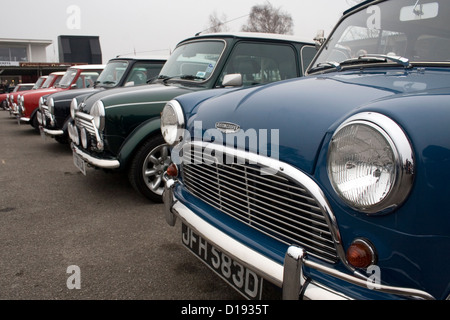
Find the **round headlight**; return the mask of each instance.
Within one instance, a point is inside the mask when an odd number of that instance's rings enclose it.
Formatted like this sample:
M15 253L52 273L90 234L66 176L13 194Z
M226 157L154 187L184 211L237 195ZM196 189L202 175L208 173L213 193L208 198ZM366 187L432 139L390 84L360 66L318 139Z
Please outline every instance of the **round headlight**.
M183 139L184 117L182 109L180 105L176 100L172 100L166 104L161 114L161 131L164 138L167 144L172 145L179 142Z
M94 123L96 127L100 131L104 129L104 128L105 109L102 101L98 100L94 104L90 112L91 116L95 117L94 118Z
M85 150L86 149L88 148L88 136L87 132L85 128L82 128L80 131L80 138L81 144Z
M69 122L68 128L68 132L69 136L74 144L77 145L81 144L80 143L80 139L77 127L74 125L70 123Z
M339 127L334 134L328 150L328 175L334 189L343 200L356 210L370 214L385 213L399 206L406 198L412 187L414 172L414 164L412 147L403 131L396 123L386 116L376 113L361 113L350 118Z
M78 102L76 98L73 98L70 105L70 114L73 120L74 118L75 120L75 114L78 109Z
M54 100L51 96L49 99L48 98L46 102L48 109L49 113L54 114Z

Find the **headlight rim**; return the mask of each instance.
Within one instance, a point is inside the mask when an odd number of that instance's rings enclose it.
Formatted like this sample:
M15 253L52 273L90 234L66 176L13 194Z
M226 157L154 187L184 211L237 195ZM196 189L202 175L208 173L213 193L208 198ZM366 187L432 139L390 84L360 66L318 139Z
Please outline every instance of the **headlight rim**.
M171 146L174 146L181 142L184 138L185 118L183 110L180 103L176 100L172 100L167 102L161 113L161 132L166 143ZM168 125L163 123L163 117L165 110L170 107L173 110L177 120L176 123L177 131L175 137L170 139L164 133L164 127ZM172 126L175 124L171 124Z
M96 100L98 101L95 101L90 111L90 115L94 117L94 124L97 129L97 130L102 131L104 130L105 124L105 116L106 114L104 105L102 101L100 100Z
M54 99L53 97L49 97L46 102L46 103L49 113L53 115L54 113Z
M383 114L375 112L361 112L346 119L333 133L327 152L327 175L333 189L341 200L355 210L368 215L379 215L391 213L393 211L405 202L413 187L415 176L415 159L413 147L407 135L400 125L389 117ZM330 156L333 138L344 128L354 124L360 124L367 125L376 130L382 135L389 144L393 152L396 170L393 184L388 193L382 200L368 207L364 207L356 205L346 198L337 190L331 173Z
M70 114L72 119L75 119L76 112L78 111L78 102L76 98L73 98L70 105Z

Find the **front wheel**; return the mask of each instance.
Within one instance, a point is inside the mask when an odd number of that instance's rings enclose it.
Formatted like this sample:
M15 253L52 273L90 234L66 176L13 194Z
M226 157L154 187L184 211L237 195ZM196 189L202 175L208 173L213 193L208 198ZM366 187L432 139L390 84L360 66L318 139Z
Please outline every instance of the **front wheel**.
M140 194L155 202L162 202L162 193L163 193L166 181L165 182L164 174L171 161L169 146L165 142L162 136L158 135L150 138L138 149L131 163L128 173L128 177L131 184Z

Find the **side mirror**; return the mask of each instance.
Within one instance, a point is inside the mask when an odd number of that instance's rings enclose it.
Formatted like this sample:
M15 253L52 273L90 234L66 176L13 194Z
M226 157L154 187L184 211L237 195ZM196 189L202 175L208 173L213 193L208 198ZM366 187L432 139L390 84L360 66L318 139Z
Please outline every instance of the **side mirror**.
M318 31L314 39L316 47L318 50L323 44L326 40L325 36L324 35L324 30L318 30Z
M225 87L238 87L243 85L243 79L241 74L228 74L224 76L224 78L222 84Z
M135 85L134 81L130 81L126 83L125 83L124 87L134 86Z

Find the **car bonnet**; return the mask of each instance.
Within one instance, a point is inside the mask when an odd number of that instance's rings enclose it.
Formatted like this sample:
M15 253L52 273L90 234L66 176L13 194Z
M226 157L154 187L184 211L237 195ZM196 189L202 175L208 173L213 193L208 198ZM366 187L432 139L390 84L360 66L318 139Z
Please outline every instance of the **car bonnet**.
M268 140L268 144L279 145L279 159L310 173L314 170L315 160L327 133L333 132L342 121L360 108L369 106L377 100L444 87L448 76L445 72L433 71L422 72L415 70L406 71L397 69L385 71L370 72L353 71L307 77L244 90L236 91L206 100L194 108L190 104L182 107L188 110L189 117L186 122L186 126L191 135L209 142L211 141L204 131L215 128L219 121L238 125L243 132L253 129L259 134L265 133L264 129L272 133L271 137L278 137L278 140ZM259 152L259 145L246 147L253 152ZM202 137L198 137L199 126L202 131ZM221 140L229 143L225 136ZM178 100L183 104L183 96Z

